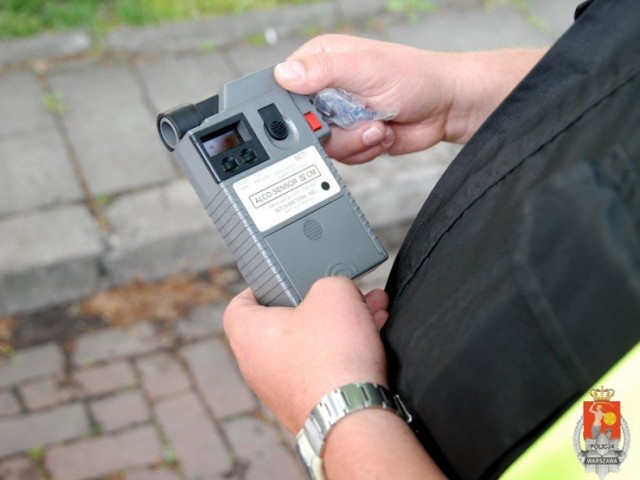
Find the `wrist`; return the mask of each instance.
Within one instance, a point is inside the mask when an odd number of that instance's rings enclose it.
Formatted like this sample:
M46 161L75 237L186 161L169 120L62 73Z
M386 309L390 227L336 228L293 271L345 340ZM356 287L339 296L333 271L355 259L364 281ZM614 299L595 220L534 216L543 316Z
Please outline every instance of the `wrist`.
M494 51L455 53L450 55L448 76L452 82L453 98L447 116L444 140L456 143L466 143L482 124L541 58L546 51L542 49L506 49Z
M375 360L368 365L375 368L360 369L350 371L348 367L342 367L343 371L339 374L326 373L326 377L321 380L317 377L312 383L300 389L301 396L292 404L297 406L291 409L291 413L296 413L289 419L293 421L284 423L285 427L295 435L304 427L304 424L311 414L316 406L331 392L343 386L362 383L371 383L382 387L388 390L388 380L386 374L386 362L376 366ZM366 369L368 373L361 373L365 371Z
M311 480L324 480L324 469L322 457L324 453L326 441L336 425L340 423L348 416L368 409L386 410L407 421L411 422L411 417L398 396L392 396L386 388L376 384L366 382L349 384L338 388L326 394L314 408L297 436L298 454Z
M416 438L408 424L400 417L378 410L361 410L337 424L332 434L328 437L324 455L324 465L327 478L331 480L372 480L381 479L408 480L442 480L446 478Z
M381 465L395 466L400 459L391 454L389 440L395 437L403 443L408 444L412 441L413 434L407 424L401 417L379 409L365 409L350 415L336 425L326 441L323 457L323 464L326 477L331 480L342 478L353 480L361 478L371 479L382 473ZM401 478L393 474L384 478Z

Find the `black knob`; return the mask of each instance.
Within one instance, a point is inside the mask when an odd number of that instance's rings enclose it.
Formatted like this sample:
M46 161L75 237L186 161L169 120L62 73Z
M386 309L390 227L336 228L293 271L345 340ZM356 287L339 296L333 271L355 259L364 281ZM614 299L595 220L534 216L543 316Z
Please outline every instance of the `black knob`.
M263 108L259 109L259 113L264 121L267 132L273 139L280 141L286 139L289 133L287 124L275 104L271 104Z

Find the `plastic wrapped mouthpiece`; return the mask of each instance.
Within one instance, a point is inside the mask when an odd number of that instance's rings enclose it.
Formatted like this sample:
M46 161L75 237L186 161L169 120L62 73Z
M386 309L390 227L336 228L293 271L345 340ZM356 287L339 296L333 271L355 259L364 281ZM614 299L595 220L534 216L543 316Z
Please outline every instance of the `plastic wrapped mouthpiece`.
M341 89L328 88L319 92L312 97L313 103L325 122L346 129L351 128L358 123L377 120L385 121L390 120L397 115L397 111L391 109L380 111L369 108L361 100L351 93Z

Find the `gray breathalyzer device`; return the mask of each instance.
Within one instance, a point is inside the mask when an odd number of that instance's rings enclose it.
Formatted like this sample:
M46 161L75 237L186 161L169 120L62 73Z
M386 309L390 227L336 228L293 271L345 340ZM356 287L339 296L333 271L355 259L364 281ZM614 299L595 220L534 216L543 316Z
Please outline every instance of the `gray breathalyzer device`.
M173 154L196 191L203 205L233 256L240 272L262 305L294 306L300 302L316 280L324 276L342 275L353 279L365 274L389 257L321 145L330 135L330 130L308 96L293 94L281 88L274 79L273 66L225 84L219 94L196 104L183 105L157 115L157 127L163 143Z

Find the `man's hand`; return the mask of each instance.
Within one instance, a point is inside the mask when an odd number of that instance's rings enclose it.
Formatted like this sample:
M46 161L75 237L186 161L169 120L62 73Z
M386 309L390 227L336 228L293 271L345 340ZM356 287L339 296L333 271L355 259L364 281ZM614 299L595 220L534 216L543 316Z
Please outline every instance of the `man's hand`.
M242 373L247 383L290 432L298 431L314 406L323 396L339 386L359 381L367 381L387 385L386 364L379 331L387 317L388 297L382 290L375 290L364 297L353 282L343 277L329 277L316 282L299 307L265 307L258 304L252 292L247 289L234 298L225 311L224 322L226 332Z
M368 122L348 130L334 128L332 136L324 147L330 156L346 163L360 163L368 161L385 152L395 155L423 150L441 141L465 143L488 116L541 57L542 50L504 50L489 52L445 53L422 50L402 45L342 35L324 35L307 42L275 69L275 78L283 88L299 94L313 94L327 87L343 88L361 98L370 108L399 111L397 117L389 122Z
M386 365L379 330L387 319L388 297L382 290L374 290L364 297L353 282L343 277L329 277L316 282L302 303L297 308L260 306L250 290L245 290L232 300L224 314L225 329L245 380L285 427L294 433L300 430L311 410L323 396L339 386L359 381L373 382L387 386ZM334 480L394 479L409 480L440 479L444 477L403 420L393 413L379 409L365 409L347 416L336 424L326 439L324 463L327 478Z

